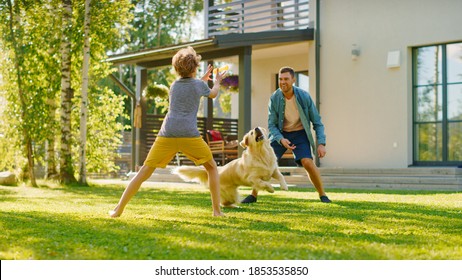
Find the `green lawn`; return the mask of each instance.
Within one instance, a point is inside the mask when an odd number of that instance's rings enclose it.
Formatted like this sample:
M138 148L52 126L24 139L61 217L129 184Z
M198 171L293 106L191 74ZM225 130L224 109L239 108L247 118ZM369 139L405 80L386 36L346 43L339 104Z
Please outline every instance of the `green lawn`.
M287 192L277 190L274 194L261 193L257 204L245 205L238 209L224 209L226 218L213 218L208 191L199 185L179 183L145 183L127 207L123 216L117 219L108 218L107 212L115 206L126 185L95 180L90 187L64 187L57 185L49 185L38 188L0 186L0 259L131 259L148 260L183 259L188 260L223 259L227 260L248 259L260 260L279 259L350 259L354 260L373 259L462 259L462 193L404 191L328 189L329 197L335 202L331 204L320 203L313 188L292 188ZM245 195L251 191L244 187L240 192Z

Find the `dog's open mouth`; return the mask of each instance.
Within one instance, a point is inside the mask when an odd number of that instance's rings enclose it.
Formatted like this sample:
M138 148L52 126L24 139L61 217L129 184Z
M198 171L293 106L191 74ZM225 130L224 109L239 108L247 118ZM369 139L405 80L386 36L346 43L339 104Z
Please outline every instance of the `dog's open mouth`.
M256 127L255 129L256 137L255 135L256 142L258 142L264 140L264 135L262 131L261 131L259 127Z

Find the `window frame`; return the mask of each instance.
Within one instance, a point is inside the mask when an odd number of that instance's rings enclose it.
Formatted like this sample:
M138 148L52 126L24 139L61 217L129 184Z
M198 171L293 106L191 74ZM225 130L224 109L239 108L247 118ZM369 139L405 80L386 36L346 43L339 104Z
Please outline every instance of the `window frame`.
M412 114L412 129L413 133L412 142L412 156L414 166L462 166L462 161L453 160L449 160L449 127L451 124L458 123L462 124L462 120L452 120L448 119L448 86L455 85L462 85L462 81L456 82L448 82L447 46L454 44L462 44L462 42L452 42L420 46L412 48ZM434 84L418 84L417 76L418 72L417 58L418 50L426 47L441 47L441 61L437 62L441 64L442 78L441 82ZM433 124L437 126L441 125L442 134L441 139L442 143L441 150L442 153L441 160L430 160L426 161L418 159L419 153L418 130L418 126L423 124ZM441 120L437 118L431 121L418 119L418 89L429 86L434 86L441 87L442 97L442 116Z

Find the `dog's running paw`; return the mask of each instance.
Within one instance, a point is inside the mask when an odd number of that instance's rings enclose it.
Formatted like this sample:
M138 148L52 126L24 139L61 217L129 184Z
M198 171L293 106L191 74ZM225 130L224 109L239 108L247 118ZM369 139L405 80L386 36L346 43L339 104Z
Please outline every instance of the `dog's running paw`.
M288 190L288 186L286 185L282 185L281 184L280 189L286 191Z

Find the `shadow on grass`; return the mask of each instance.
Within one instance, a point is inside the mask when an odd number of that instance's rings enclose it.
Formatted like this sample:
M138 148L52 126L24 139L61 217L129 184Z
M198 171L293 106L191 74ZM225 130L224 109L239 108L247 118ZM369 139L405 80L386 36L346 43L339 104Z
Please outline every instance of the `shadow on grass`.
M78 206L76 212L53 213L46 209L34 212L26 210L28 202L36 203L32 197L24 203L24 211L1 211L0 218L4 237L0 244L0 259L7 259L64 259L264 259L459 259L462 255L461 242L461 209L415 205L402 203L340 200L331 204L325 204L318 201L269 195L261 198L258 203L235 209L225 209L227 218L211 218L210 196L207 191L188 190L171 188L167 189L144 188L132 200L121 219L108 219L104 213L86 216L78 208L91 207L92 211L102 211L100 204L117 203L124 187L111 185L87 188L71 187L48 190L52 192L61 191L78 198ZM60 197L47 200L36 198L42 203L57 203ZM14 193L2 191L7 198ZM312 191L305 189L295 191L305 192Z
M3 188L4 189L0 189L0 201L12 200L14 198L13 196L16 192L16 191L12 189L12 190L7 189Z

